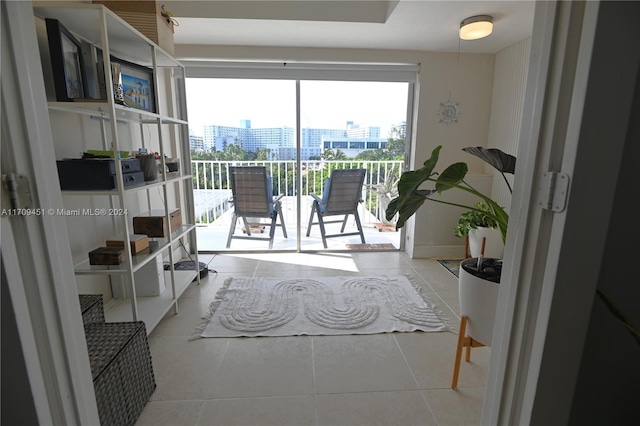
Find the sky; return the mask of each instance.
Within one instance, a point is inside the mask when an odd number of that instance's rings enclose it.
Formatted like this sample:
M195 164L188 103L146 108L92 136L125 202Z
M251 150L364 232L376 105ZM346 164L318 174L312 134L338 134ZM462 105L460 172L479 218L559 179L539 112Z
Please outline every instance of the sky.
M218 125L239 127L241 120L251 120L251 128L280 127L295 127L295 81L278 80L214 79L186 79L187 107L190 126L196 135L201 135L203 125ZM402 83L313 81L301 81L301 124L303 128L316 128L345 129L347 121L352 121L361 127L376 126L381 127L381 137L387 137L391 126L406 120L408 84Z

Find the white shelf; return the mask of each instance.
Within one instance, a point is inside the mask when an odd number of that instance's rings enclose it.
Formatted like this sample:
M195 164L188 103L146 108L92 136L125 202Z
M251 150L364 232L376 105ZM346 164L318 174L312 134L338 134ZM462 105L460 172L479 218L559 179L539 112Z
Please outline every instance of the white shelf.
M160 296L137 297L136 301L138 312L138 320L144 321L147 329L148 335L153 330L167 313L168 313L196 276L196 271L174 271L176 280L175 282L176 296L174 300L170 284L171 280L170 271L165 271L165 282L167 283L165 291ZM133 321L131 298L126 299L115 299L115 302L110 305L105 312L105 320L108 322L118 322Z
M157 112L163 112L173 93L168 87L171 83L178 96L178 115L186 117L186 108L183 95L184 91L184 66L177 60L107 8L89 3L69 2L35 1L33 5L34 14L41 18L55 19L76 36L102 51L104 62L113 57L152 69L154 75ZM170 137L162 138L170 132L178 132L177 157L188 167L190 162L186 120L116 104L112 99L97 100L84 99L70 102L48 102L48 108L53 111L61 111L67 113L56 115L61 120L75 120L75 114L98 118L87 125L102 129L102 145L122 151L124 144L120 143L123 138L119 127L127 123L139 124L140 140L144 142L149 126L157 126L158 140L162 143L161 152L175 142ZM105 315L108 322L140 320L145 322L149 334L169 311L177 306L177 302L191 282L198 277L199 271L174 271L164 271L166 289L161 296L115 299L105 304ZM90 265L88 257L75 265L75 275L110 276L135 286L136 272L153 261L179 248L177 243L187 234L193 244L196 239L195 224L183 224L171 232L170 238L151 238L149 250L128 257L129 247L125 249L125 262L115 266ZM111 190L66 190L61 193L66 196L98 196L117 197L125 202L119 208L128 209L127 203L121 195L140 192L139 203L146 197L150 209L159 207L155 195L148 190L177 184L175 194L177 207L191 211L180 203L190 198L183 193L190 191L191 174L180 172L159 176L157 180L123 188L123 182L117 182L118 188ZM124 234L130 231L131 215L124 215L118 218L120 225L113 224L125 241L129 238ZM56 126L57 132L53 138L60 143L67 143L69 136L64 133L64 126ZM136 137L127 136L127 147L135 149ZM163 205L172 205L171 200L162 199ZM161 191L160 197L168 196L169 191ZM102 120L109 121L111 126L104 126ZM169 129L166 125L176 125L181 127ZM98 240L96 247L104 245ZM109 202L116 203L114 197ZM108 77L106 83L111 84Z
M109 50L111 55L148 67L152 67L151 55L152 45L157 51L157 66L162 67L180 67L181 65L173 56L157 46L149 39L114 13L101 5L75 2L33 1L34 13L38 16L59 20L67 29L76 35L95 44L103 49L101 33L102 21L101 15L104 10L104 18L109 36Z
M168 179L166 181L159 179L155 181L145 182L141 184L125 188L124 189L124 193L130 193L142 190L151 189L155 187L160 187L166 184L180 182L185 180L192 179L192 175L183 175ZM117 196L120 194L117 189L111 190L61 190L62 195L81 196Z
M91 265L88 258L81 261L74 266L76 275L100 275L121 274L128 273L131 268L134 272L138 270L169 247L170 243L167 238L155 238L150 241L150 247L137 255L132 255L132 268L127 261L117 265ZM172 231L172 241L174 245L178 240L195 229L195 224L183 224Z
M99 118L110 119L110 109L111 105L105 100L95 100L97 101L79 102L58 102L54 101L48 102L48 109L78 114L86 115ZM187 121L180 119L161 115L151 112L125 106L115 104L115 115L118 120L129 122L149 124L177 124L187 125Z

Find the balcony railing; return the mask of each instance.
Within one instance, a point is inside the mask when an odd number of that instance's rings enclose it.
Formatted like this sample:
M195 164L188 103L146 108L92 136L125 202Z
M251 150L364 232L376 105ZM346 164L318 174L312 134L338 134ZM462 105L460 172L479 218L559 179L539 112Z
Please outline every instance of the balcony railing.
M365 223L384 222L384 211L387 201L395 196L394 192L404 167L404 161L367 161L347 160L325 161L302 161L300 171L296 166L296 161L226 161L192 160L193 183L195 203L196 223L203 225L229 220L230 215L225 215L232 207L230 203L231 193L229 167L234 166L265 166L269 175L273 177L274 192L289 197L296 196L296 181L301 174L301 195L306 196L312 193L322 195L325 179L330 176L332 170L362 168L367 170L362 196L363 207L372 214L361 215Z

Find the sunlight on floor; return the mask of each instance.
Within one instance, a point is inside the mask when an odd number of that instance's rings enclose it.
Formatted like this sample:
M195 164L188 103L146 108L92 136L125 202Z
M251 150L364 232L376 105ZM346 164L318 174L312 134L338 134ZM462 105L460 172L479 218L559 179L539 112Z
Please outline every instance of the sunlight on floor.
M243 254L227 254L228 257L237 257L279 263L301 265L308 266L353 272L359 272L359 269L351 254L347 253L247 253Z

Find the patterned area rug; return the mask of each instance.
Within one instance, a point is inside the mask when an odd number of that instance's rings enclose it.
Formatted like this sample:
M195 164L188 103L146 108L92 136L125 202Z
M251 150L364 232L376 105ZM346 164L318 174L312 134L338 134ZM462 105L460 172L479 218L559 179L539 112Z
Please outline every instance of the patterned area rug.
M372 334L399 331L407 332L414 331L434 332L451 330L448 323L429 300L422 296L416 287L407 276L387 277L335 277L292 279L264 278L229 278L210 306L209 311L193 334L193 338L206 337L277 336L307 335Z
M461 261L462 263L462 258L458 260L438 260L438 262L442 265L454 275L457 277L459 276L459 268Z

